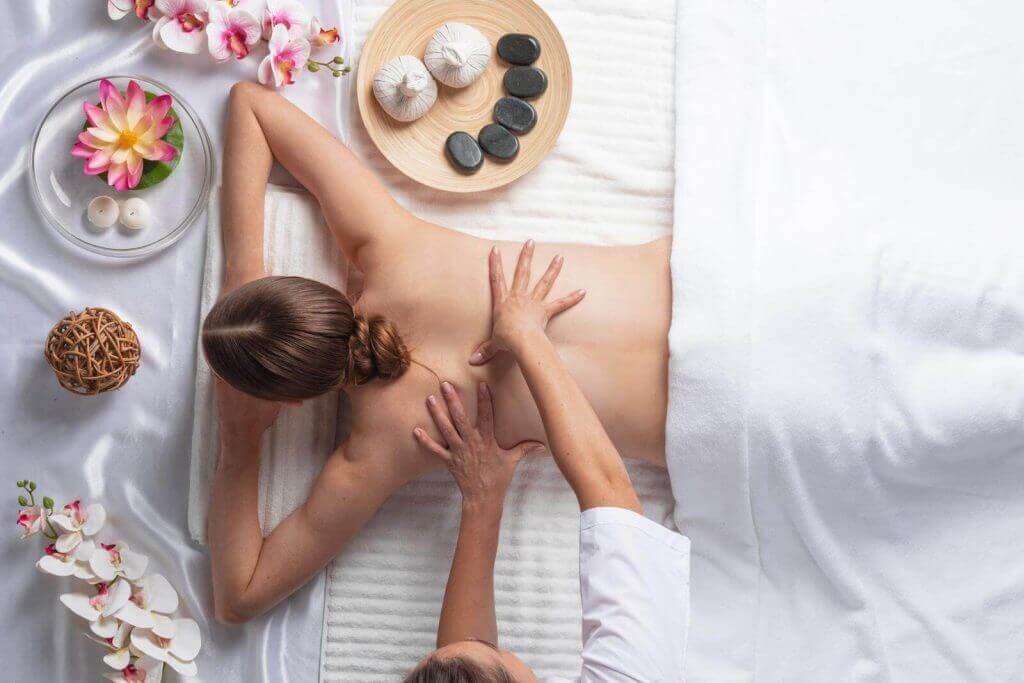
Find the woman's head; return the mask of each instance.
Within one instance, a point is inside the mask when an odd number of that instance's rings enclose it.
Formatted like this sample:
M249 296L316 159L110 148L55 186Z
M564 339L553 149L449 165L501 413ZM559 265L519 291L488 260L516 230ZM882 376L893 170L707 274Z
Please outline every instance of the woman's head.
M404 679L404 683L536 683L537 679L530 668L514 655L495 646L478 640L468 640L450 644L435 651L424 660Z
M277 401L299 401L317 396L345 385L359 385L375 379L389 380L399 378L409 367L410 355L395 326L380 316L365 318L356 313L346 296L334 288L306 278L273 276L250 282L226 295L212 308L203 325L202 344L205 357L216 374L238 390L263 399Z

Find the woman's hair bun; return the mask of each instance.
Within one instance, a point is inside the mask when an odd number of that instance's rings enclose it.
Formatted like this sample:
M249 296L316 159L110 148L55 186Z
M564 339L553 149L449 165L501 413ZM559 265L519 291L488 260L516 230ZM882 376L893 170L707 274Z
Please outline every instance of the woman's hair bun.
M393 323L381 316L363 317L357 314L354 318L354 325L349 341L349 355L347 379L350 384L360 385L375 379L387 380L398 379L410 366L410 354L397 329Z

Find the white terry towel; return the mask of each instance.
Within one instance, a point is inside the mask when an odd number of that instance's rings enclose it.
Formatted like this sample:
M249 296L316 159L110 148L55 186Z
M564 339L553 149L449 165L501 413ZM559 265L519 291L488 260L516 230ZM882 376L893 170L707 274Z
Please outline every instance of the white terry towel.
M967 5L956 0L838 3L797 0L761 3L726 0L689 0L679 20L677 237L673 257L676 316L673 324L668 457L678 501L676 519L692 539L692 625L687 667L692 681L1023 681L1021 634L1024 623L1024 374L1024 127L1024 91L1006 85L1021 80L1023 6L1009 0Z

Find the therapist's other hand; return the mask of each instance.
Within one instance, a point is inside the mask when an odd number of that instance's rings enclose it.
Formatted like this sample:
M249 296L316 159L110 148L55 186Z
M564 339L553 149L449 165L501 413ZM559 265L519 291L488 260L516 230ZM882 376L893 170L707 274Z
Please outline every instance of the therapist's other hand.
M478 386L477 425L471 425L457 390L450 382L442 382L444 404L435 396L428 397L427 406L432 418L446 445L439 444L419 426L414 431L414 436L421 446L443 461L459 487L465 504L502 504L518 463L528 452L544 448L543 444L535 441L525 441L509 449L502 449L495 440L493 403L489 388L484 382Z
M220 378L215 378L215 391L222 438L233 438L258 437L272 425L280 412L280 404L254 397L238 390Z
M511 287L507 285L499 249L495 246L489 254L489 277L492 303L492 337L479 345L469 358L470 365L482 365L488 362L499 352L512 350L515 344L529 338L531 334L544 334L548 323L551 319L577 305L585 297L585 290L578 290L562 298L551 301L545 301L561 270L564 261L561 255L555 256L544 274L531 291L529 287L535 243L531 240L525 243L520 253Z

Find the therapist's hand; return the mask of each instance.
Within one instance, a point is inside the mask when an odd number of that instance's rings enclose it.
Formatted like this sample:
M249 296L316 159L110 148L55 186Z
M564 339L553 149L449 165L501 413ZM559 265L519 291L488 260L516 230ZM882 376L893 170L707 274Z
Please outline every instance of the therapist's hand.
M554 257L544 274L531 291L529 288L534 245L532 240L525 243L520 253L511 288L507 285L500 254L496 246L489 255L490 286L492 302L492 337L479 345L469 358L470 365L482 365L488 362L499 352L512 350L517 343L529 338L531 334L544 334L548 323L551 319L577 305L585 296L585 290L578 290L562 298L551 301L546 300L563 266L563 257L559 255Z
M476 426L471 424L457 390L448 382L442 382L443 404L435 395L427 398L427 407L446 445L438 444L424 429L417 427L413 434L421 446L442 460L460 488L465 504L496 504L500 507L513 477L516 465L528 452L544 448L543 444L535 441L525 441L507 450L499 446L494 435L493 401L488 386L481 382L478 389Z

